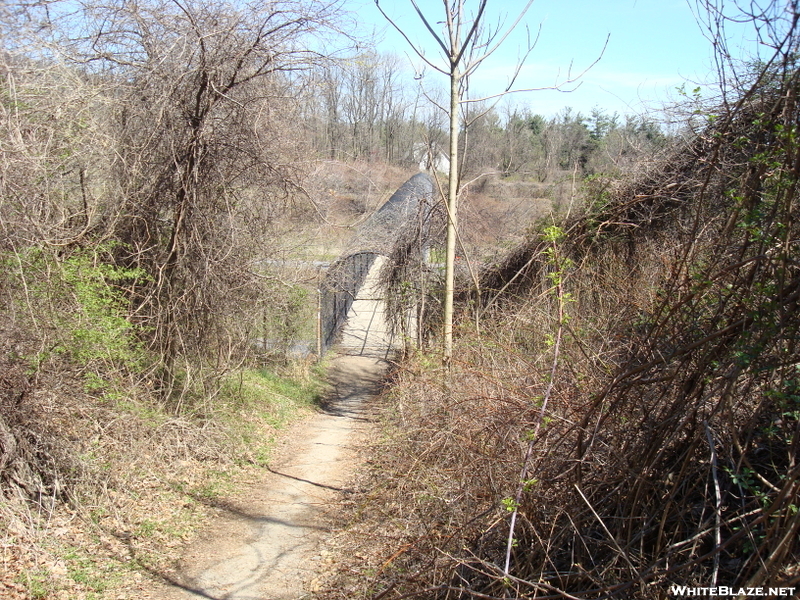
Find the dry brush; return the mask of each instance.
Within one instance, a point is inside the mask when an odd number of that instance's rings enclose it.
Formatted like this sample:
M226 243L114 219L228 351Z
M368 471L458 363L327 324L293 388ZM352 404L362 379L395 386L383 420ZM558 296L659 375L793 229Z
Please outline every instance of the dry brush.
M373 538L384 552L368 579L374 598L662 598L672 585L797 586L799 577L800 410L798 341L800 288L797 212L800 146L797 141L799 75L792 57L762 70L729 108L707 116L701 132L630 182L617 183L596 179L588 185L586 212L566 222L543 223L526 243L483 274L480 296L463 296L483 311L482 335L473 332L474 309L465 310L452 377L421 355L399 370L394 392L387 398L390 438L384 458L376 458L376 496L389 498L379 503L380 534Z

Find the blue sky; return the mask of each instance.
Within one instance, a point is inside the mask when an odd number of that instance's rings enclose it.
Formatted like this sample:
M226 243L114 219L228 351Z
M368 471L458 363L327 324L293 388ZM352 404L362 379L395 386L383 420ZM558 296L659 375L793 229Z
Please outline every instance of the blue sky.
M711 43L705 38L693 12L695 4L686 0L535 0L521 25L494 56L477 71L471 83L473 92L489 95L504 89L526 39L525 24L534 36L541 23L539 43L528 58L517 82L517 87L539 87L552 85L572 68L573 74L583 71L601 55L607 36L609 41L599 62L582 77L580 86L573 92L541 91L516 95L513 101L516 105L529 107L534 112L550 116L567 106L587 114L595 105L609 112L639 113L658 108L676 97L675 89L683 83L691 90L700 85L706 94L711 94L714 69ZM380 37L379 50L410 56L414 63L421 62L408 51L408 44L387 25L372 0L350 0L365 31L375 29ZM411 39L424 45L427 56L434 56L435 48L408 0L380 0L386 12L408 31ZM522 0L489 0L487 11L492 23L504 17L510 24L526 3ZM435 20L443 20L442 0L418 0L424 12ZM746 33L740 32L731 45L753 47ZM437 77L444 83L443 76L429 72L425 75L435 81ZM476 0L465 0L470 9L477 5Z

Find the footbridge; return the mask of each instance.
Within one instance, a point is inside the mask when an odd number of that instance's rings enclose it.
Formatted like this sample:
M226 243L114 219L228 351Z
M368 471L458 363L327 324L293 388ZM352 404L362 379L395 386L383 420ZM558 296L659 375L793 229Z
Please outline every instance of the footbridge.
M426 173L418 173L405 182L360 228L351 249L333 264L327 272L321 287L320 302L320 333L322 352L338 343L343 353L386 358L400 343L387 320L385 294L381 283L381 272L399 239L400 233L410 223L427 219L433 203L433 182ZM416 330L415 315L409 314L404 328L406 332ZM427 232L424 223L420 229Z

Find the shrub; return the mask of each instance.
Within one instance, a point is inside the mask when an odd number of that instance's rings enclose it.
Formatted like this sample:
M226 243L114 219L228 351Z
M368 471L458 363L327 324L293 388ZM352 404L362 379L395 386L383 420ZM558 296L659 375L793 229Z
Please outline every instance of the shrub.
M4 255L0 261L7 275L5 300L18 325L25 327L32 337L26 358L33 369L38 370L43 364L60 358L80 370L88 389L104 389L114 373L140 371L146 365L146 354L138 337L139 329L129 321L130 307L124 288L143 278L141 270L117 267L110 262L111 244L54 252L47 248L36 247Z

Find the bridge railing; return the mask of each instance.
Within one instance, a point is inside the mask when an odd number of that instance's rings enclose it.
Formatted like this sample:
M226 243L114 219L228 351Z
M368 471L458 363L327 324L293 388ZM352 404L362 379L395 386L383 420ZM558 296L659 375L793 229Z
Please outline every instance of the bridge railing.
M322 355L337 342L350 310L376 257L380 255L391 256L400 241L401 235L411 223L418 220L427 221L433 202L433 181L426 173L418 173L410 178L368 219L362 225L350 247L359 251L350 253L334 263L327 272L320 288L319 327L319 350ZM423 237L428 237L428 228L424 222L417 224ZM424 254L426 243L417 251Z
M378 254L370 251L361 251L337 260L328 270L320 288L320 350L322 355L336 343L344 325L351 307L364 281Z

